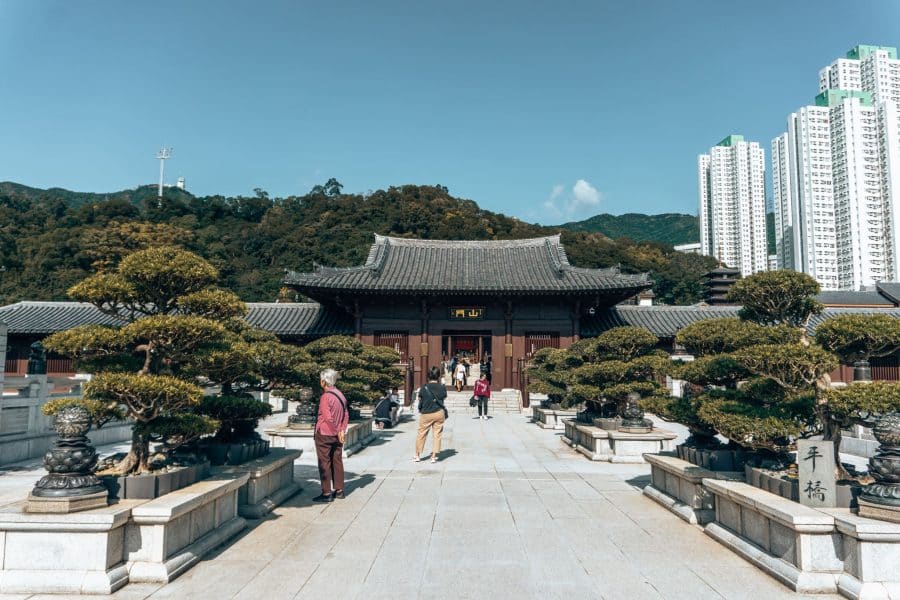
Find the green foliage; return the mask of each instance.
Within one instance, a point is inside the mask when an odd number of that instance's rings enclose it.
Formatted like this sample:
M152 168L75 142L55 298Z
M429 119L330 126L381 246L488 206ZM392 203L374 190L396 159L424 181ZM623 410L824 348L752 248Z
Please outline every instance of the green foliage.
M574 231L599 233L612 239L625 237L638 242L645 241L677 245L695 242L699 240L699 228L698 217L691 215L670 213L649 215L628 213L623 215L600 214L582 221L565 223L562 227Z
M748 449L762 449L774 452L780 452L788 450L795 439L805 433L815 421L811 396L796 397L788 401L766 404L756 401L743 392L732 390L728 393L715 391L711 391L698 403L697 414L700 419L722 435Z
M857 382L842 388L827 390L824 395L831 418L839 422L843 428L856 424L864 424L872 427L874 419L877 415L900 410L900 384L892 382Z
M772 380L789 391L800 392L812 389L822 377L837 368L839 364L835 356L819 346L798 344L766 344L753 346L736 351L733 356L743 367L752 373Z
M717 354L715 355L701 356L693 361L681 363L676 372L679 378L699 386L724 386L732 388L736 387L739 381L746 379L751 374L743 365L730 354Z
M820 313L824 306L813 297L820 292L820 285L810 276L804 273L786 270L756 273L735 283L730 290L728 296L729 300L742 305L739 315L743 319L766 325L784 324L798 327L805 326L810 316Z
M176 246L200 255L220 271L222 286L248 301L271 300L278 295L285 268L309 271L315 263L341 267L363 264L374 233L430 239L511 239L559 233L560 228L533 225L479 208L475 201L453 198L445 187L404 185L364 195L344 194L337 180L318 187L303 196L273 199L263 192L250 197L195 197L179 189L165 189L163 201L157 202L155 187L108 194L81 194L58 189L40 190L14 184L0 184L0 222L7 226L0 226L0 263L6 270L0 281L0 305L22 300L63 300L69 287L99 270L116 275L123 258L134 251ZM620 266L627 274L648 271L655 282L654 290L660 302L689 304L703 299L702 276L717 264L713 258L679 253L664 243L636 241L634 236L611 240L601 234L566 230L562 236L572 263L585 268ZM106 283L103 297L88 289L73 295L97 304L109 298L110 285ZM113 298L142 293L125 285ZM176 297L188 294L193 290L180 287L172 279Z
M900 319L885 315L859 315L847 314L830 318L819 325L816 330L816 342L827 350L835 353L845 362L849 363L892 354L900 348Z
M677 333L675 342L685 347L687 351L696 356L704 356L731 352L751 345L764 344L798 343L802 338L804 330L787 325L765 326L749 321L731 317L727 318L708 319L689 324Z
M175 247L152 247L124 257L113 272L96 274L70 288L73 295L120 319L125 324L119 328L88 326L54 334L46 340L52 350L73 357L97 373L83 390L96 415L95 420L127 417L135 422L131 451L115 470L117 474L148 471L155 461L150 461L149 442L162 441L164 453L219 428L220 420L194 411L203 393L196 383L221 385L226 397L234 387L262 390L311 384L313 361L306 351L280 344L273 335L255 329L241 319L247 308L233 293L211 287L219 272L199 256Z
M313 341L304 347L312 359L312 363L316 365L316 381L319 373L326 368L333 368L341 374L337 385L352 407L357 404L370 405L376 402L389 388L402 384L402 372L395 366L399 361L399 354L391 348L366 346L351 336L330 336Z
M179 310L191 314L219 321L223 321L234 318L241 318L247 315L247 305L234 293L222 290L212 289L205 289L178 297L176 301Z
M107 402L85 398L68 397L50 399L42 407L43 414L50 416L54 416L62 409L68 406L76 405L84 407L91 414L91 423L93 428L98 429L104 425L111 421L123 421L126 417L126 411L116 402Z
M197 409L200 414L218 422L220 427L216 433L216 438L223 441L230 441L237 438L242 431L255 429L259 420L272 414L271 406L267 403L248 396L205 396ZM241 423L246 424L243 428L239 427Z
M667 354L653 349L659 340L644 329L631 327L618 327L605 332L596 338L579 341L565 350L543 349L536 353L529 368L530 390L539 393L545 393L553 400L569 407L587 403L597 411L604 405L616 407L623 404L629 393L636 392L644 396L663 394L661 382L672 366Z

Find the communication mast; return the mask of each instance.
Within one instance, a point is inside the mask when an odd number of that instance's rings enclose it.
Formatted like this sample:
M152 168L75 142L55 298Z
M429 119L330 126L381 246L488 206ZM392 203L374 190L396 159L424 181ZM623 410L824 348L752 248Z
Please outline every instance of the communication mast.
M171 155L172 148L167 148L163 147L165 148L160 149L156 157L160 162L160 172L158 190L158 198L163 198L164 174L164 166L165 162Z

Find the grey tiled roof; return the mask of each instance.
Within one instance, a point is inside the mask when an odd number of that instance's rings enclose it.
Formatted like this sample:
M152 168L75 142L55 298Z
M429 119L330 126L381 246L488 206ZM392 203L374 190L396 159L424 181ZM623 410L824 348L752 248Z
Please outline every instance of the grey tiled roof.
M340 309L330 309L316 303L247 303L249 311L246 320L252 325L280 336L289 337L321 336L328 335L353 335L354 329L351 317Z
M76 302L25 301L0 307L0 322L8 324L8 334L37 334L42 335L64 330L84 324L121 325L123 322L103 313L91 304Z
M586 337L592 337L614 327L625 326L633 326L645 328L658 337L666 339L673 338L680 329L699 320L737 316L740 307L731 305L717 306L700 304L687 306L647 306L619 305L600 310L595 315L581 319L581 334Z
M881 282L876 285L876 287L879 293L900 306L900 282Z
M457 241L406 239L376 235L365 264L359 267L339 268L318 267L313 273L288 272L284 282L314 298L320 298L346 289L362 294L379 294L403 292L446 294L488 294L505 293L528 294L611 294L625 298L653 285L646 275L623 275L616 269L591 269L575 267L570 264L558 235L531 239L492 241Z
M741 307L732 305L716 306L699 304L687 306L650 306L618 305L599 311L596 315L581 319L581 336L592 337L614 327L625 326L633 326L645 328L661 339L672 339L681 328L698 321L713 318L736 317ZM813 335L818 325L830 318L844 314L880 314L900 318L900 308L882 308L849 307L845 308L826 308L822 313L811 318L807 328L808 335Z
M321 336L335 334L353 334L353 325L349 317L342 312L329 310L317 303L247 303L248 310L247 321L255 326L280 336L289 337ZM32 335L43 335L85 324L120 325L121 322L103 313L91 304L76 302L38 302L27 301L0 307L0 322L8 324L8 334Z
M816 296L817 300L828 306L876 306L893 307L897 303L877 291L824 291Z

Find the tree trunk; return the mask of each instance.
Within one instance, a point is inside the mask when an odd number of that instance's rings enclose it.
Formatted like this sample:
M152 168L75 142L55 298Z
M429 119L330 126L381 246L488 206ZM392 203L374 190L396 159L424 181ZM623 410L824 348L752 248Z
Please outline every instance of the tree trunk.
M132 440L131 447L127 455L114 467L102 473L110 475L121 476L145 473L149 471L149 438L140 433L135 429L132 434Z

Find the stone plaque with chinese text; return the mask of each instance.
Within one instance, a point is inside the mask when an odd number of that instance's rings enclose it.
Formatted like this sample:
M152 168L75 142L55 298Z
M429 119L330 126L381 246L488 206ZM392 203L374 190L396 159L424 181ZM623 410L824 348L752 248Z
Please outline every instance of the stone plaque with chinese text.
M799 499L801 504L813 507L836 507L836 466L834 456L834 443L830 441L812 440L797 440L797 461L799 480Z

